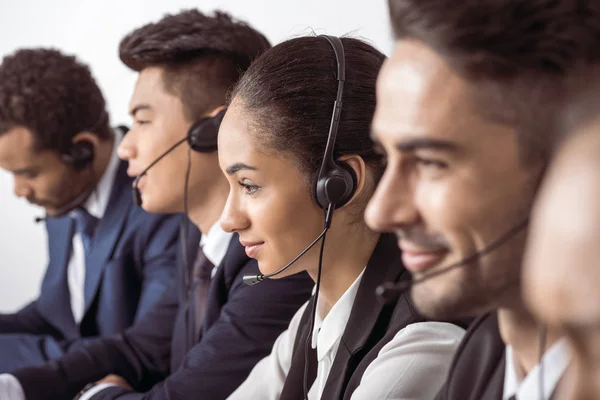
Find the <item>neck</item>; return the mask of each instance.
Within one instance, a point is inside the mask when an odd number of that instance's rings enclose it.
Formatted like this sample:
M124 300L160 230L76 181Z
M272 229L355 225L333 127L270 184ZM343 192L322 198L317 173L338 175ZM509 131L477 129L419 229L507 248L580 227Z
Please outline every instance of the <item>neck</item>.
M544 340L541 329L542 325L538 323L523 305L510 308L503 308L498 311L498 318L500 333L505 344L511 346L513 350L513 360L518 376L522 379L530 372L539 361L541 356L540 351L541 341ZM544 354L560 337L560 333L553 329L547 329L545 336L545 346L543 350Z
M190 219L198 228L203 234L207 234L212 226L219 221L220 217L225 206L229 191L229 185L224 177L221 179L217 179L210 188L204 188L201 190L190 190L189 197L190 210L188 210ZM193 192L202 196L202 199L198 199L193 196Z
M368 263L376 246L380 236L365 227L361 232L354 232L352 228L339 230L343 233L335 235L330 229L327 236L323 260L320 289L319 293L321 308L318 313L324 318L333 306L356 280ZM317 277L317 265L315 268L307 271L316 282Z
M101 142L98 146L92 167L94 172L94 176L95 182L92 183L96 186L106 171L110 162L113 153L114 143L116 139L114 135L111 138Z

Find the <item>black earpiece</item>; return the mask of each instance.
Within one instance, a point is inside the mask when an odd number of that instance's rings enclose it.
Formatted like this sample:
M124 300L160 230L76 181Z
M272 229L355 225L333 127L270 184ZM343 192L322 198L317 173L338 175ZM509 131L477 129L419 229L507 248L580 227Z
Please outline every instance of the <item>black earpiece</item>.
M336 208L342 207L351 199L356 189L356 176L353 170L346 164L336 163L333 154L341 115L343 91L345 80L345 57L343 45L340 39L337 37L325 35L321 35L331 44L337 61L337 71L338 89L331 120L330 128L323 161L318 174L315 189L315 195L318 205L326 211L330 205Z
M87 167L93 162L95 154L94 151L94 146L91 142L86 140L82 140L71 145L67 152L62 155L62 160L73 168L77 170L83 169Z
M219 128L226 111L226 107L216 115L217 116L204 118L194 123L188 132L187 136L187 140L190 147L194 151L207 153L217 151L217 140Z

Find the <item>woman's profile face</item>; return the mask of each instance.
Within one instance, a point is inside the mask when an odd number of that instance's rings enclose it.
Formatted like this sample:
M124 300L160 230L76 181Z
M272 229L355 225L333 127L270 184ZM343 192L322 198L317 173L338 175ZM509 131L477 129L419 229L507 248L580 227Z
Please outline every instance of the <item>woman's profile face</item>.
M230 191L220 222L225 231L236 232L249 257L256 259L263 274L272 273L288 263L310 244L322 231L324 223L323 211L314 202L312 195L311 178L299 169L296 156L288 152L281 153L263 145L247 122L252 119L251 112L244 109L242 104L234 99L225 116L219 131L218 146L219 164L230 185ZM317 269L318 246L315 246L292 267L277 277L288 276L303 270ZM261 132L261 135L273 134Z

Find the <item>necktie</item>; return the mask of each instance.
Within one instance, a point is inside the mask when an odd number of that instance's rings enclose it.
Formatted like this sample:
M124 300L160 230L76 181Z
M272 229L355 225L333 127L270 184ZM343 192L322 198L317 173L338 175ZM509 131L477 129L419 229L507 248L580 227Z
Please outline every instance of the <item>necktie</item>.
M206 309L206 305L212 276L213 264L205 255L201 247L199 248L192 275L193 279L191 294L191 298L193 302L194 334L193 338L194 342L199 338L202 323Z
M83 243L86 256L88 255L91 250L92 246L92 241L95 230L98 223L98 219L90 214L83 208L78 208L71 213L72 218L75 222L75 226L77 231L80 235Z

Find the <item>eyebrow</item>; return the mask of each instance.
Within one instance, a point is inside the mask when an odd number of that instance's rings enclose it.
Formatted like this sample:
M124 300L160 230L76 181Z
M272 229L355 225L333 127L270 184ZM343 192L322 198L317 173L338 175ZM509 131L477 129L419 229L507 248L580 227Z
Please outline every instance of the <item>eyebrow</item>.
M418 150L422 149L433 150L438 150L457 151L457 145L450 141L440 139L424 138L412 138L397 142L395 145L396 149L401 152L409 152Z
M229 175L232 175L241 170L257 170L257 168L243 163L235 163L227 168L225 172Z
M15 175L24 175L30 173L36 172L38 168L33 166L29 167L26 167L10 171Z
M142 110L147 110L151 109L150 105L146 104L141 104L136 106L130 111L130 115L133 117L135 117L136 113Z

